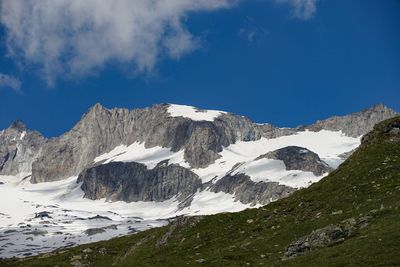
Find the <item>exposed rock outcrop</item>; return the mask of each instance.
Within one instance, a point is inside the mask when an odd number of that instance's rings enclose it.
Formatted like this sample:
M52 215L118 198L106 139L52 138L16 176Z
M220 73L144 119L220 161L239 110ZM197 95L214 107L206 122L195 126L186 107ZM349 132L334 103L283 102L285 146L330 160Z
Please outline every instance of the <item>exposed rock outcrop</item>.
M368 223L372 217L370 216L365 216L357 219L351 218L343 221L336 225L331 224L325 227L318 229L307 235L291 243L287 248L282 259L285 260L291 259L305 254L310 251L321 248L334 245L340 243L344 241L348 238L358 229L365 227Z
M274 159L283 161L287 170L299 170L308 172L312 172L315 176L320 176L333 170L324 162L320 158L317 154L307 149L302 147L292 146L288 146L283 148L267 153L258 157L256 160L263 158Z
M250 179L250 177L244 174L237 174L233 175L227 175L215 182L215 184L211 185L210 190L215 193L222 192L234 195L235 199L245 204L267 204L275 200L280 199L289 195L296 190L296 189L283 185L281 185L276 182L255 182Z
M92 166L94 158L102 154L110 151L117 146L122 144L129 145L135 142L144 142L147 148L158 146L170 148L173 152L184 149L184 157L191 167L205 167L212 163L218 158L223 146L227 146L238 141L247 141L256 140L262 137L271 138L296 133L291 129L281 129L268 125L257 125L247 118L227 113L220 116L213 121L196 121L182 117L171 117L168 111L169 104L155 105L149 108L129 110L125 109L107 109L97 104L83 116L81 120L72 130L57 138L52 139L47 142L39 159L34 162L33 167L32 182L36 183L63 179L78 174L84 169Z
M382 120L395 116L396 112L382 105L378 105L368 110L341 117L333 117L316 123L310 126L296 129L278 128L268 124L259 125L254 123L246 117L223 113L212 121L199 121L183 117L171 117L168 111L169 104L154 105L153 107L133 110L123 109L107 109L96 103L72 129L59 137L47 140L37 132L27 131L21 139L26 127L20 123L16 123L11 127L0 133L0 174L8 174L12 175L23 172L32 172L31 182L35 183L59 180L79 174L82 170L92 167L94 159L98 156L108 152L120 145L129 145L135 142L145 143L146 148L158 146L169 148L174 152L184 150L184 159L194 168L203 168L215 162L223 148L239 141L253 141L262 138L273 138L296 133L305 129L316 131L325 129L337 131L341 130L349 136L358 136L371 130L374 124Z
M195 193L202 186L201 181L198 176L191 171L177 165L159 166L149 170L145 165L134 162L125 163L121 162L113 162L107 164L101 165L84 170L78 177L78 182L82 182L81 187L85 194L84 197L91 199L96 199L105 198L112 201L119 200L128 202L139 201L164 201L177 196L179 201L183 203Z
M45 143L45 139L39 132L29 130L23 122L19 120L15 122L8 128L0 132L0 174L7 175L15 175L19 173L27 173L31 172L32 164L40 155L42 147Z
M341 131L347 135L353 137L358 137L364 135L372 130L375 124L387 119L392 118L399 115L399 113L381 104L378 104L371 108L359 112L344 116L335 116L324 120L319 121L305 128L312 131L328 130L337 131Z

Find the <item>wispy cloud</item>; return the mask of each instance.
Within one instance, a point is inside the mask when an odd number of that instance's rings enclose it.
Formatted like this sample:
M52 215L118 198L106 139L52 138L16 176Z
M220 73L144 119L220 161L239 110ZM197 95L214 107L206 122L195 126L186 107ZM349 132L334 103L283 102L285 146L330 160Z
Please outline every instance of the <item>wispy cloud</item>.
M244 23L238 32L238 35L243 38L250 44L251 44L256 41L259 40L263 39L265 36L269 34L269 32L263 27L258 25L258 24L253 17L247 16Z
M317 0L274 0L279 4L289 4L291 7L293 16L299 19L306 20L307 20L313 17L316 11L316 6Z
M141 72L151 71L159 60L163 58L171 58L176 59L196 49L199 45L199 39L191 34L185 25L185 19L193 12L207 12L230 7L239 0L115 0L109 1L83 0L3 0L0 12L1 22L6 31L6 43L8 54L18 62L23 64L39 66L42 75L50 85L60 78L74 78L96 73L109 63L122 63L133 67L134 71Z
M197 49L201 44L200 39L189 31L186 25L186 18L195 12L209 12L231 7L246 0L86 0L0 0L0 22L6 33L5 39L8 55L15 60L18 65L38 67L41 76L51 85L59 79L73 79L80 78L97 73L109 64L118 64L128 66L135 73L142 73L151 72L159 61L168 58L177 59ZM293 16L305 20L311 18L316 10L316 0L272 0L279 4L289 4L292 8ZM266 34L265 30L250 22L240 30L239 34L251 43L257 38Z
M15 91L18 92L21 90L21 81L13 76L1 73L0 74L0 88L10 88Z

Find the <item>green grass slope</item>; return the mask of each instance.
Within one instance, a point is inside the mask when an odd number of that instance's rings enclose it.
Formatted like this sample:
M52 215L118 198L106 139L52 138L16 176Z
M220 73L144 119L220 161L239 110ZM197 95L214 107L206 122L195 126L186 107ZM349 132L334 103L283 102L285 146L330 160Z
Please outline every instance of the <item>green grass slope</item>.
M400 133L396 129L400 128L400 116L379 124L364 138L361 146L352 156L335 171L319 182L306 189L297 191L289 197L258 209L252 209L237 213L229 213L210 216L185 218L162 228L153 229L133 235L81 246L22 260L12 259L0 262L0 266L99 266L400 266ZM281 261L286 248L291 242L320 228L351 218L358 218L371 214L372 218L366 227L358 229L348 238L338 244L314 250L290 260Z

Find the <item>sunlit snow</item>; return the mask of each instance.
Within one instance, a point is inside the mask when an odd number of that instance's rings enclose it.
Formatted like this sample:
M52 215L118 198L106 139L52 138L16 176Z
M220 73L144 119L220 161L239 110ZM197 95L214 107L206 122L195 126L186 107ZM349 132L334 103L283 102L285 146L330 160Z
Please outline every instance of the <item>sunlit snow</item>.
M171 117L181 117L188 118L195 121L212 121L216 118L222 114L227 113L223 111L213 110L200 110L196 108L191 106L183 105L170 104L168 108L168 111Z
M188 167L183 157L184 151L182 150L178 152L172 152L169 148L165 148L157 146L150 148L146 148L144 143L136 142L128 146L124 145L120 145L116 147L111 151L107 153L101 155L95 158L94 162L96 163L100 162L104 164L111 162L138 162L146 165L150 169L154 168L159 162L165 160L169 160L170 164L176 163L182 165L180 166Z
M16 256L21 257L53 250L60 247L92 242L164 225L167 219L179 215L199 215L238 211L251 207L235 200L235 196L221 192L215 193L205 190L197 192L194 196L190 206L183 209L179 209L179 203L175 198L162 202L108 202L104 199L92 200L83 198L84 194L74 176L65 180L47 183L33 184L29 182L29 174L20 174L16 176L0 176L0 194L2 198L0 205L0 248L0 257ZM316 177L313 173L286 169L282 161L263 158L255 161L257 157L271 151L288 146L297 146L304 147L316 153L326 162L335 167L343 161L338 155L355 149L360 143L360 138L351 138L339 132L325 131L315 132L305 131L292 135L271 139L262 138L256 141L247 142L241 141L226 147L219 153L221 157L206 168L191 169L205 182L214 182L228 174L245 173L255 182L270 181L296 188L305 187L323 177ZM173 152L170 148L156 147L146 148L145 143L134 143L128 146L120 145L108 152L97 157L93 162L103 164L115 161L144 163L148 168L154 168L160 161L169 160L169 164L175 163L187 168L191 168L184 158L184 151ZM216 112L198 114L193 110L193 118L205 120L213 119L220 113ZM35 218L36 213L46 211L51 218ZM179 107L172 112L175 115L192 109ZM100 233L88 235L88 231L100 231Z
M128 203L120 201L114 202L108 202L104 199L94 200L83 198L84 193L77 182L75 177L60 181L36 184L31 184L28 178L23 180L26 174L15 176L0 176L0 194L2 198L0 205L0 257L10 257L15 256L22 257L50 251L62 247L94 242L165 225L167 223L166 219L180 215L195 215L239 211L250 207L234 200L233 196L225 193L214 193L206 191L199 192L195 195L191 206L184 209L179 209L177 200L173 198L163 202L136 202ZM50 217L41 218L34 216L41 212L48 212ZM104 231L93 235L88 235L86 231Z

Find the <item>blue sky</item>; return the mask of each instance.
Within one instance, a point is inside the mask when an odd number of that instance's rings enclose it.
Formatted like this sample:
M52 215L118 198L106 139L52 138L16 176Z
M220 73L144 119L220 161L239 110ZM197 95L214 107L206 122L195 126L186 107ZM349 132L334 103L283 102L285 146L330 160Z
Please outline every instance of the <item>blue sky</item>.
M139 40L126 45L132 48L132 53L114 49L114 44L125 41L124 34L118 35L108 32L86 36L91 30L83 33L69 32L70 18L59 16L50 17L67 28L42 29L44 24L32 19L26 29L19 29L14 22L22 18L15 18L17 6L10 8L1 29L0 36L0 129L5 128L17 118L22 119L31 128L38 130L47 136L56 136L70 129L90 106L98 102L109 108L116 107L138 108L165 102L192 105L207 109L220 109L247 116L258 122L268 122L281 126L294 126L311 123L318 119L358 111L378 103L383 103L400 111L400 15L400 0L303 0L316 10L297 10L292 0L266 0L248 1L210 0L203 6L168 7L173 23L165 23L165 17L142 17L159 36L153 48L151 41L144 47ZM50 35L55 30L67 35L54 40L69 42L75 34L81 34L91 47L77 59L70 60L73 49L65 51L49 63L54 47ZM31 54L34 41L46 47ZM147 39L147 23L140 34ZM25 4L35 1L14 0ZM10 4L12 0L4 0L4 5ZM48 35L34 36L47 31ZM153 29L154 21L160 21ZM107 14L103 25L107 25ZM34 27L38 32L31 32Z

